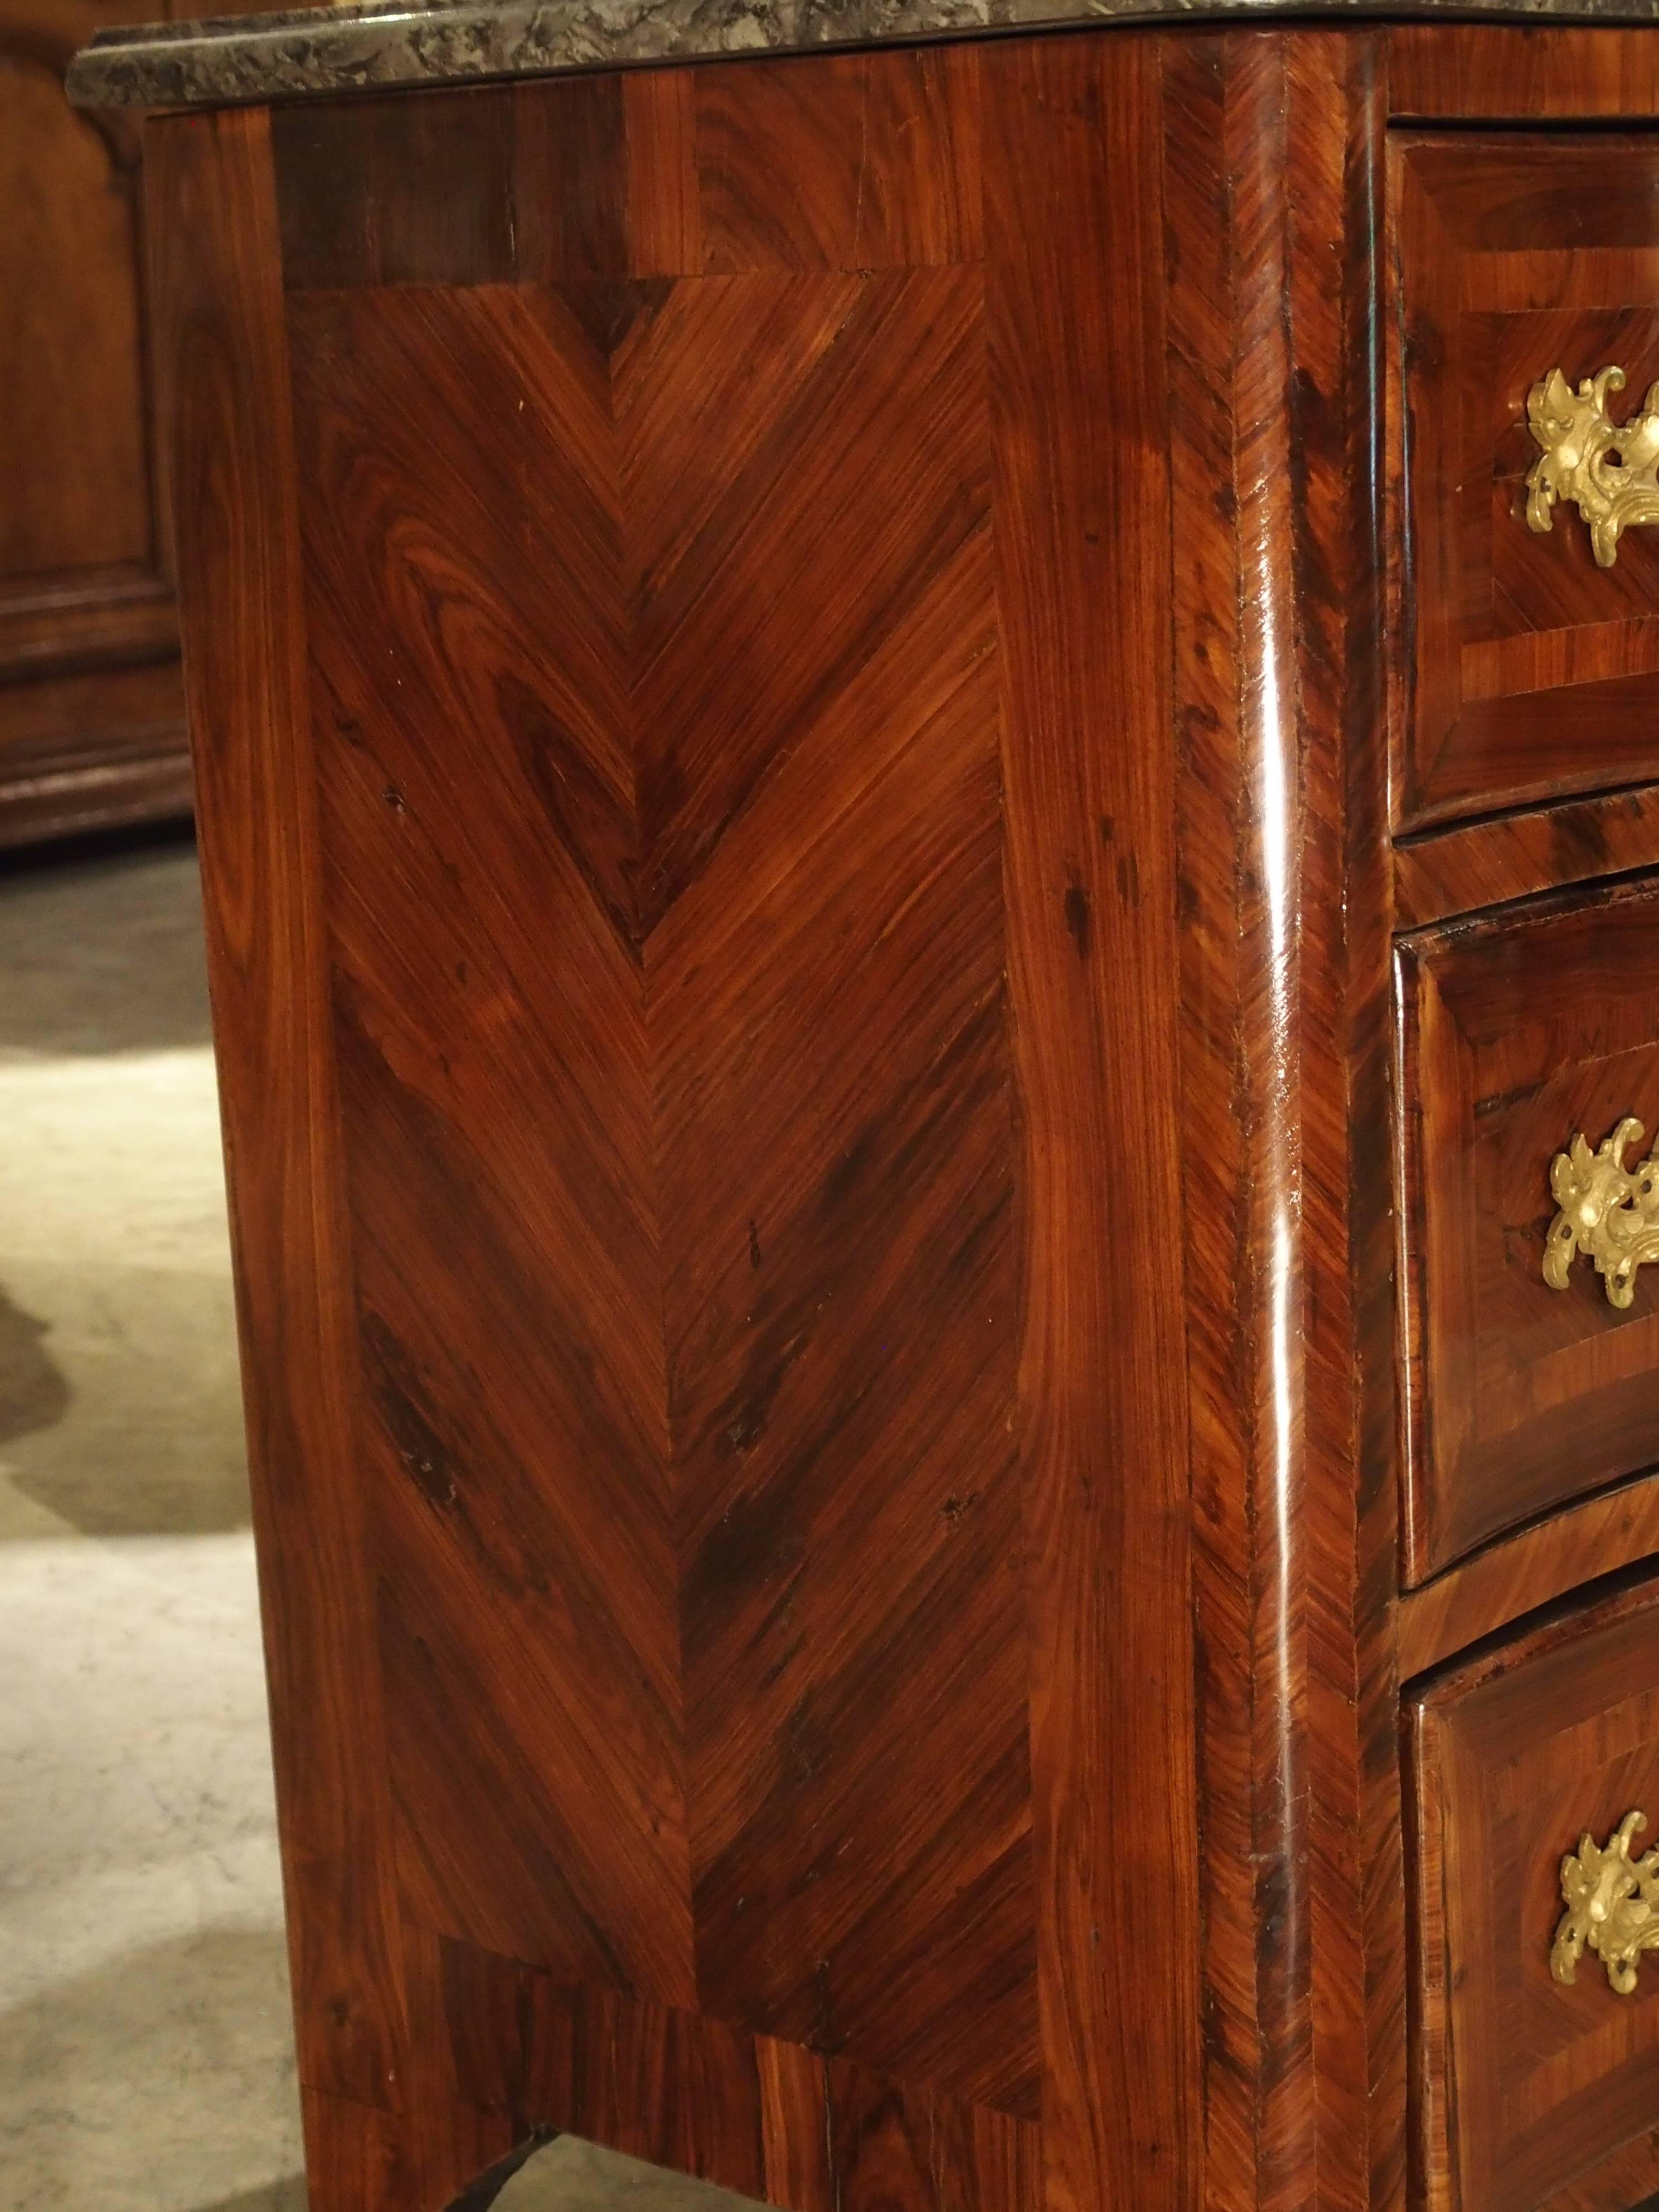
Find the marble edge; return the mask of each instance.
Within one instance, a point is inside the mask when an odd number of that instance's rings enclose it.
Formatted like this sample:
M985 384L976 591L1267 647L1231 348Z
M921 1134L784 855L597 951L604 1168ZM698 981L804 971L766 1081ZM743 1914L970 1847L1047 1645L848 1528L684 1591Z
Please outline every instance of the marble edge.
M404 0L388 3L101 30L72 62L66 82L76 106L165 108L217 106L564 73L605 67L943 39L1110 22L1297 15L1626 21L1659 21L1659 0Z

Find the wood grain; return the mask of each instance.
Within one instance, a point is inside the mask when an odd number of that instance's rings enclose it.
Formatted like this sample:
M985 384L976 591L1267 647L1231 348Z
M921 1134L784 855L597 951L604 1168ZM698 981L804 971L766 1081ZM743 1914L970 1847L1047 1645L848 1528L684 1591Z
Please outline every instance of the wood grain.
M748 71L701 72L695 85L695 156L702 216L703 266L708 272L732 274L768 270L848 270L856 267L866 105L872 63L864 54L828 57L806 67L792 59L757 61Z
M1405 1152L1401 1197L1408 1361L1408 1580L1425 1580L1492 1534L1654 1463L1659 1447L1650 1372L1656 1342L1655 1291L1638 1279L1632 1309L1617 1312L1587 1262L1563 1292L1543 1280L1544 1243L1555 1212L1549 1164L1579 1130L1598 1145L1627 1113L1656 1124L1656 896L1652 878L1639 877L1601 892L1563 896L1519 912L1449 925L1402 939L1399 949Z
M990 444L978 277L927 264L859 278L770 269L664 286L394 287L373 264L331 289L289 249L295 399L345 1131L382 1571L380 1610L403 1893L411 1920L568 1984L848 2055L841 2188L939 2133L936 2096L1033 2114L1038 2093L1019 1482L1011 1442L1020 1299L1013 1217L988 495ZM811 2179L825 2106L801 2110L782 2061L767 2073L784 2130L732 2186ZM603 2140L684 2163L696 2147L638 2135L657 2107L655 2062L584 2120ZM988 2116L930 2149L915 2186L954 2190ZM663 161L628 200L648 240L676 233L641 198L680 191ZM295 137L288 204L304 209L316 147ZM617 204L595 138L582 177L591 202ZM556 132L517 104L514 156ZM934 1386L951 1367L981 1377L954 1401ZM860 2080L906 2080L863 2113Z
M845 692L775 716L799 734L650 939L646 963L658 1025L665 1275L680 1538L687 1746L694 1780L699 1984L712 2010L1005 2110L1035 2113L1037 2074L1018 1456L1012 1439L1019 1291L1005 990L991 575L982 501L966 535L928 526L933 489L915 471L914 607L881 592L897 622ZM942 364L933 434L970 481L986 452L983 381L963 375L956 422L945 394L962 371ZM655 728L672 758L672 691L702 721L696 668L709 650L702 616L664 666ZM801 622L802 672L840 650L840 617ZM750 1728L789 1750L756 1768L732 1750ZM943 1956L959 1913L976 1926L972 1965ZM952 330L943 288L932 288L933 328ZM728 1052L733 1004L743 1006L744 1052ZM946 1369L963 1379L949 1400L930 1385Z
M1400 1608L1400 1673L1402 1679L1422 1673L1526 1613L1601 1576L1631 1566L1659 1553L1659 1474L1646 1474L1608 1493L1582 1501L1504 1539L1406 1596Z
M535 1970L447 1940L440 1948L441 2050L477 2111L501 2114L510 2133L526 2142L555 2126L616 2145L629 2154L798 2212L830 2212L830 2206L958 2205L966 2212L1020 2212L1038 2201L1038 2132L1035 2125L960 2106L943 2095L899 2084L850 2063L619 1995L561 1985Z
M1382 105L1378 41L1326 33L1292 40L1286 51L1291 173L1285 183L1292 476L1303 504L1291 516L1295 556L1294 672L1304 790L1301 830L1302 1231L1305 1244L1306 1677L1310 2025L1317 2200L1359 2212L1398 2188L1405 2096L1398 2034L1404 1966L1392 1584L1395 1554L1395 1356L1391 1282L1389 904L1385 850L1386 785L1381 653L1385 619L1376 427L1380 413L1380 284L1375 240L1382 194ZM1287 2208L1299 2198L1293 2169L1279 2185ZM1340 1078L1328 1049L1343 1040Z
M841 2165L937 2197L994 2153L1004 2190L1029 2193L1036 2171L1000 2119L1049 2115L1050 2168L1080 2203L1150 2169L1182 2201L1196 2015L1126 2045L1092 1933L1172 1860L1191 1865L1182 1434L1172 1376L1150 1426L1140 1387L1158 1322L1133 1297L1092 1304L1107 1196L1093 1115L1142 1132L1174 1172L1146 1024L1174 1065L1170 763L1137 744L1069 758L1125 654L1161 666L1154 601L1128 602L1121 643L1102 632L1092 593L1139 558L1115 538L1077 568L1072 515L1145 507L1167 464L1106 438L1074 483L1061 464L1092 414L1091 379L1138 380L1151 438L1161 436L1156 206L1131 185L1158 144L1153 44L1011 60L980 125L978 57L700 75L691 92L696 218L688 217L684 88L624 102L622 138L584 142L586 200L629 209L630 268L702 254L708 276L498 287L488 209L477 220L477 285L398 289L414 270L442 278L452 233L408 236L394 264L318 244L301 219L326 149L296 125L283 147L314 710L320 737L337 1032L383 1573L380 1620L407 1912L447 1939L828 2056ZM1085 240L1033 240L1014 191L1040 155L1091 213ZM855 226L808 162L780 207L769 147L838 146L855 116ZM1162 981L1133 1024L1108 1029L1107 957L1141 945ZM1106 244L1140 256L1139 354L1120 361ZM1109 1832L1089 1811L1103 1758L1134 1784L1148 1817ZM1043 613L1045 656L1007 665L1008 605ZM1061 287L1089 298L1087 352L1048 337ZM814 2186L812 2138L782 2134L765 2168ZM1171 1982L1188 1985L1196 1887L1169 1923ZM1158 1649L1157 1696L1125 1709L1107 1686ZM1119 1451L1158 1475L1150 1489L1078 1476ZM779 2059L768 2093L799 2130L802 2081ZM981 143L1000 160L979 278ZM521 94L511 118L515 177L538 130ZM1166 1556L1172 1575L1121 1583L1114 1560ZM602 2124L619 2143L643 2111L633 2097ZM615 1378L609 1426L594 1425L596 1374ZM567 1340L589 1348L561 1384L551 1353ZM415 160L388 120L376 161ZM1071 808L1121 836L1074 839ZM1063 988L1073 1030L1037 1010ZM471 1376L513 1372L477 1406ZM1149 1187L1146 1235L1175 1199Z
M608 516L583 467L602 416L603 368L582 326L505 289L308 295L292 322L311 650L362 1338L386 1566L381 1590L395 1784L408 1813L402 1854L448 1898L447 1929L574 1978L594 1973L668 2002L694 2001L657 1234L640 965L616 918L618 764L605 709L623 695L602 603ZM513 1809L496 1742L463 1747L466 1715L485 1700L536 1719L536 1747L519 1749ZM550 1778L579 1771L591 1805L574 1828ZM502 1376L481 1400L470 1377L501 1359ZM416 624L403 611L423 602L442 618ZM387 662L395 669L393 714L382 704ZM501 1808L481 1834L480 1794ZM493 1009L477 1038L470 1008Z
M1659 2179L1659 2147L1652 2130L1651 2085L1659 2033L1659 1994L1646 1977L1632 1998L1615 1996L1595 1954L1586 1953L1571 1988L1551 1979L1549 1948L1560 1911L1559 1862L1587 1830L1602 1843L1631 1808L1651 1803L1659 1777L1659 1611L1650 1580L1564 1613L1436 1680L1409 1702L1422 1995L1416 2054L1421 2095L1419 2153L1424 2202L1436 2212L1615 2212Z
M1003 40L298 106L276 122L276 194L241 178L198 276L175 266L164 300L204 500L188 550L216 625L200 682L223 726L266 733L212 760L234 1182L255 1246L246 1340L328 1542L262 1528L280 1626L278 1734L292 1759L304 1663L344 1795L289 1822L319 2192L331 2212L431 2211L545 2128L567 2128L798 2211L1384 2211L1465 2058L1425 2031L1407 2121L1408 1888L1435 1910L1431 1828L1401 1844L1401 1669L1433 1701L1459 1651L1650 1553L1646 1326L1537 1279L1543 1170L1578 1120L1605 1134L1654 1054L1651 901L1653 810L1610 720L1565 755L1562 706L1646 681L1647 615L1500 537L1518 465L1499 392L1536 335L1635 336L1659 264L1641 151L1611 134L1415 133L1399 152L1410 359L1389 325L1384 121L1404 50L1395 33L1304 27ZM1455 700L1492 740L1418 752L1391 853L1385 678L1401 730L1425 609L1455 625ZM1439 377L1475 427L1417 482L1439 552L1403 576L1404 432ZM1645 2182L1636 2135L1604 2169L1549 2179L1551 2212L1608 2212ZM1396 1146L1412 1510L1402 1606L1395 1393ZM218 415L197 337L214 301L237 331ZM1418 1765L1419 1805L1467 1831L1466 1778ZM362 2026L318 2004L345 1940ZM1398 921L1406 1030L1395 1120L1390 941ZM1515 2070L1556 2046L1537 2008L1512 2027ZM302 1410L271 1380L289 1356L325 1381ZM343 1919L329 1854L350 1850L362 1885ZM1486 1911L1474 1846L1448 1911ZM196 221L182 155L160 189Z
M1345 434L1350 495L1343 732L1345 1003L1338 1021L1347 1054L1348 1319L1353 1357L1352 1444L1354 1581L1346 1622L1353 1636L1358 1757L1357 1850L1363 1942L1367 2095L1364 2201L1371 2209L1399 2203L1407 2186L1408 1952L1396 1624L1399 1585L1398 1339L1393 1152L1397 1127L1390 934L1398 924L1388 847L1389 488L1379 427L1386 424L1387 279L1376 236L1385 194L1386 44L1374 35L1350 63L1345 94ZM1340 1587L1346 1529L1340 1509L1329 1516L1322 1557L1328 1589ZM1327 1691L1325 1741L1341 1753L1346 1742L1340 1696ZM1316 1676L1329 1686L1341 1657L1340 1641L1316 1662ZM1329 1911L1345 1910L1340 1881L1327 1884ZM1343 1477L1326 1478L1340 1500Z
M1399 828L1653 777L1659 762L1650 732L1659 692L1659 627L1651 615L1659 550L1642 532L1629 533L1614 569L1598 568L1577 510L1560 510L1549 533L1534 533L1525 522L1525 478L1538 453L1524 416L1528 389L1558 363L1576 380L1607 361L1626 363L1639 386L1642 362L1659 348L1659 230L1653 222L1652 146L1638 137L1443 135L1396 137L1391 147L1391 224L1398 260L1403 391L1395 428L1393 465L1402 473L1408 562L1398 623L1412 646L1399 708Z
M489 2203L501 2185L495 2171L544 2141L550 2130L527 2116L523 2098L512 2100L494 2094L516 2043L516 2027L488 2016L474 2017L468 2002L474 1990L463 1972L464 1954L404 1913L402 1922L405 2014L410 2047L418 2057L422 2093L410 2102L407 2133L411 2196L459 2212Z
M1172 593L1176 677L1177 854L1182 863L1181 1073L1184 1142L1229 1197L1188 1222L1186 1346L1194 1610L1210 1653L1196 1680L1197 1778L1209 1895L1202 1953L1207 2057L1201 2203L1218 2212L1255 2205L1261 2039L1255 1942L1251 1662L1255 1597L1251 1569L1253 1427L1243 1385L1249 1346L1238 1275L1248 1261L1241 1196L1248 1174L1239 1002L1242 932L1232 868L1198 869L1195 856L1236 852L1245 805L1238 763L1239 552L1231 515L1212 488L1233 483L1235 438L1231 349L1218 342L1233 317L1232 176L1224 155L1231 50L1220 37L1168 46L1164 53L1164 198L1171 271L1166 313L1172 420L1181 427L1185 465L1172 473L1172 523L1182 543L1190 588Z
M1375 691L1375 492L1364 465L1375 402L1365 149L1375 124L1370 52L1343 40L1222 39L1172 46L1166 70L1170 345L1178 496L1170 592L1176 609L1182 976L1182 1120L1188 1154L1187 1334L1200 1664L1200 1812L1206 1869L1206 2204L1365 2202L1369 2158L1388 2188L1402 2126L1391 2064L1401 1988L1399 1877L1387 1846L1399 1802L1386 1595L1393 1575L1390 1356L1386 1255L1386 905L1380 894ZM1363 1658L1352 1615L1361 1556L1373 1605ZM1339 1087L1324 1038L1350 1038L1353 1057ZM1368 884L1354 923L1340 909L1347 881ZM1346 244L1340 284L1308 279ZM1361 1889L1362 1820L1373 1848Z
M623 80L623 125L627 151L625 230L629 276L696 276L702 270L702 206L696 166L696 71L683 70L647 70L628 74Z
M148 474L136 194L96 131L68 108L61 84L45 70L10 60L0 17L0 196L9 215L0 234L0 283L12 306L0 335L0 387L7 404L6 434L0 445L0 573L12 591L21 580L73 570L94 572L146 566L154 552Z
M351 1268L331 1024L288 374L267 129L261 112L244 111L150 125L150 171L170 220L157 231L150 271L171 416L209 948L228 1176L257 1543L258 1547L302 2083L329 2112L341 2099L374 2113L396 2113L404 2089L402 1997L385 1728L372 1609L375 1577L365 1518ZM313 2128L312 2165L323 2212L362 2212L368 2199L340 2177Z
M92 750L81 730L33 741L26 734L4 743L4 802L0 804L0 848L33 845L56 838L173 819L187 823L194 799L189 756L179 749L178 726L169 715L149 729L124 730ZM177 670L169 666L165 672L168 693L177 692Z
M1415 927L1590 879L1659 865L1659 785L1512 814L1395 844L1393 869L1396 923L1402 928Z
M1170 528L1161 298L1159 49L1150 39L1003 46L984 55L987 276L994 422L1012 1004L1026 1149L1022 1208L1028 1267L1018 1396L1031 1580L1031 1729L1048 2203L1077 2209L1132 2198L1147 2212L1191 2200L1197 2106L1197 1896L1178 1871L1194 1862L1186 1430L1171 1347L1180 1338L1179 1273L1101 1265L1103 1253L1152 1255L1181 1206L1180 1166L1168 1103L1177 1088L1174 816L1162 553ZM1116 2027L1144 1985L1159 1990L1159 2019L1131 2038ZM1106 1789L1138 1803L1133 1826L1101 1817ZM1065 224L1032 225L1031 205L1066 209ZM1150 1885L1164 1901L1154 1923L1140 1910ZM1109 1930L1138 1927L1133 1957Z
M507 88L485 87L399 100L365 98L283 105L272 111L270 125L276 167L284 282L289 289L489 281L511 276L514 263L512 210L513 95Z
M301 2087L301 2106L306 2154L308 2192L331 2207L349 2208L349 2212L394 2212L420 2200L420 2183L409 2161L404 2139L396 2119L382 2108Z
M1391 117L1405 118L1531 122L1649 118L1659 113L1659 59L1642 27L1612 25L1594 29L1544 23L1521 25L1417 23L1392 26L1388 37L1388 106Z
M0 294L8 304L0 328L0 846L189 812L190 793L178 630L146 351L143 219L136 127L128 117L88 118L69 109L62 80L70 56L95 27L145 13L142 0L43 7L8 0L0 4Z

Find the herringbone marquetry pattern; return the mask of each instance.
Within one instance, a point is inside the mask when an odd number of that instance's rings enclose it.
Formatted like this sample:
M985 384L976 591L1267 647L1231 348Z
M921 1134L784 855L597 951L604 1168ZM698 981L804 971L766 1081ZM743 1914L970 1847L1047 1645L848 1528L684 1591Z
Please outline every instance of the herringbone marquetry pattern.
M319 301L295 354L330 389L299 389L299 413L322 434L307 463L320 495L305 515L319 589L312 630L336 917L337 1007L372 1457L385 1464L383 1602L398 1791L421 1811L402 1852L441 1927L489 1928L497 1948L576 1973L594 1965L669 2002L692 2002L680 1708L649 1079L641 980L629 914L627 830L631 802L614 474L605 479L604 367L571 323L565 374L514 373L549 351L523 301L508 291ZM454 381L439 420L388 405L411 346L439 323ZM482 1795L507 1799L519 1800L507 1851L481 1846ZM575 1828L550 1805L563 1771L580 1771L591 1817ZM349 855L381 850L395 873L370 906ZM497 1736L461 1757L462 1718L491 1705ZM370 563L386 582L383 611L344 587ZM511 1717L532 1713L539 1753L526 1758ZM510 451L481 451L489 423L511 426ZM527 690L532 653L560 675ZM511 826L485 857L484 822L495 816ZM485 1393L477 1378L499 1359L509 1375ZM542 471L536 502L526 495L531 453Z
M1358 30L1077 27L1075 33L635 69L165 116L152 123L157 386L173 460L307 2142L315 2212L475 2212L538 2130L565 2128L802 2212L1350 2212L1406 2189L1407 2009L1398 1682L1455 1648L1458 1592L1428 1599L1449 1641L1407 1667L1428 1613L1397 1605L1390 967L1376 392L1385 116L1463 112L1476 49L1529 113L1537 76L1483 35ZM1653 105L1614 33L1559 35L1557 117ZM1533 1522L1523 1548L1540 1598L1565 1588L1559 1529ZM1543 154L1467 149L1500 195ZM1507 1569L1479 1582L1486 1632L1521 1603ZM1644 2194L1645 2135L1595 2185ZM1599 850L1512 884L1509 897L1612 862ZM1486 863L1451 862L1468 911Z
M988 399L978 270L963 267L528 288L356 289L295 301L295 362L346 1133L403 1882L421 1924L576 1982L610 1985L1026 2117L1038 2097L1020 1501L1013 1423L1019 1291L1006 989ZM447 366L437 405L414 365L437 353Z

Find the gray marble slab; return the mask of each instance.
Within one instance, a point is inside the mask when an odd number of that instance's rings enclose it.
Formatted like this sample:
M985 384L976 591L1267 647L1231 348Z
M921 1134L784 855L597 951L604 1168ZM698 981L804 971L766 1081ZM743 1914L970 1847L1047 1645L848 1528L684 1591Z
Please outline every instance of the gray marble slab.
M1649 22L1659 21L1659 0L1507 0L1507 4L1473 6L1441 0L1323 0L1316 10L1293 0L392 0L297 12L102 31L76 59L68 76L70 97L80 106L183 107L550 74L612 65L933 39L1122 20L1223 19L1316 12L1331 16L1439 16Z

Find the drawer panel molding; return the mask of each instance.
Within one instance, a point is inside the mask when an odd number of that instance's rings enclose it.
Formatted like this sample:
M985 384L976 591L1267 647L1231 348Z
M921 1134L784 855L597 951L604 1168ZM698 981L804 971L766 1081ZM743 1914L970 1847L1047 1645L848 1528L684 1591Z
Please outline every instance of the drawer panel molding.
M1395 844L1393 857L1395 923L1401 932L1559 889L1659 866L1659 786L1646 786L1454 826Z
M1487 1546L1425 1586L1406 1593L1398 1607L1399 1679L1408 1681L1572 1593L1659 1557L1659 1470L1653 1469L1620 1486L1555 1511Z
M1426 2212L1619 2212L1659 2191L1659 2132L1654 2130L1654 2083L1659 2069L1659 1969L1650 1961L1638 1982L1634 1954L1659 1942L1659 1851L1636 1861L1626 1856L1641 1814L1659 1797L1659 1578L1650 1575L1565 1608L1434 1676L1406 1699L1411 1759L1417 1956L1413 2075L1420 2201ZM1599 1972L1572 1972L1583 1948L1598 1948L1621 1996L1613 1996Z
M1401 133L1391 169L1401 333L1394 465L1403 487L1401 635L1409 651L1396 697L1396 831L1642 784L1659 775L1659 532L1628 526L1659 515L1659 429L1644 413L1615 426L1604 404L1620 380L1613 363L1659 363L1659 138L1649 133ZM1579 499L1590 527L1571 521L1547 535L1552 505Z
M1659 1125L1659 878L1651 876L1414 933L1399 940L1403 1177L1400 1211L1407 1340L1407 1583L1423 1583L1494 1537L1659 1464L1659 1271L1639 1266L1659 1228L1659 1164L1623 1166L1637 1128ZM1612 1130L1596 1154L1588 1138ZM1582 1249L1594 1264L1570 1264Z

